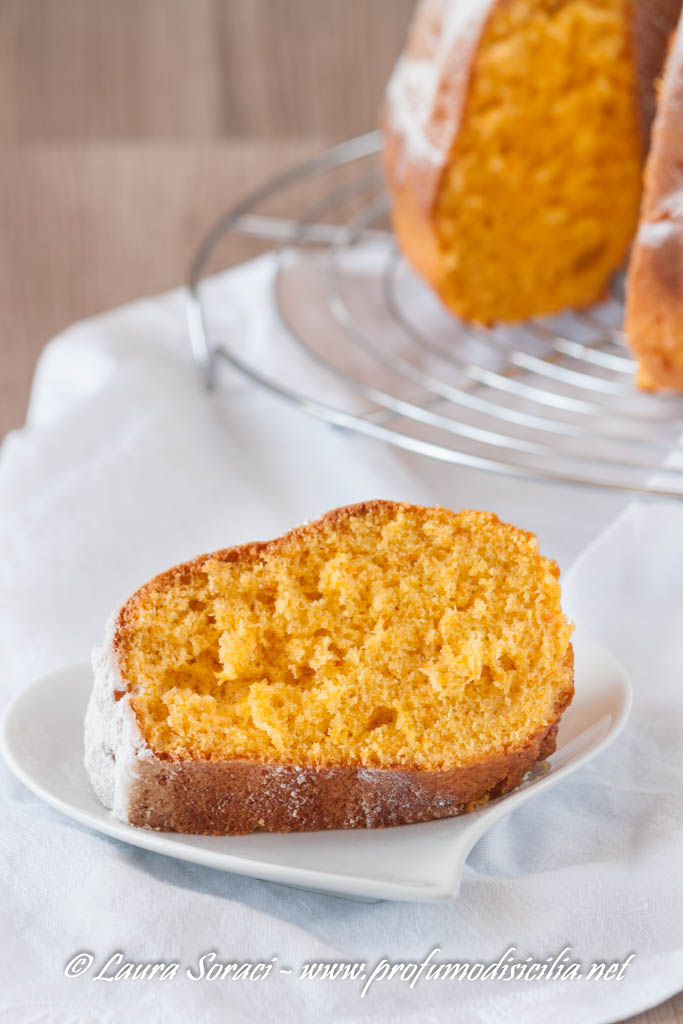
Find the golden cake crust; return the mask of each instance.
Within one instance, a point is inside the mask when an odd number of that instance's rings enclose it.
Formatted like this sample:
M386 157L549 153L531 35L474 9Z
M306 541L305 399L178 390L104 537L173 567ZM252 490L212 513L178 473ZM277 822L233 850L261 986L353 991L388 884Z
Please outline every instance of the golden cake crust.
M629 267L625 329L630 343L639 361L638 383L645 389L683 389L683 21L678 29L665 70L658 113L655 121L652 146L648 161L640 225Z
M246 760L179 759L147 749L145 757L137 759L127 803L127 819L131 824L152 829L205 834L240 834L261 830L279 832L392 826L454 816L518 786L531 766L554 752L559 719L573 697L573 649L569 645L564 668L564 687L559 690L551 721L519 746L471 764L440 770L405 768L373 768L347 765L306 766ZM349 518L387 509L401 509L399 504L377 500L333 510L314 522L299 527L272 541L252 543L201 556L163 572L137 591L119 611L112 644L114 657L120 662L126 646L126 632L133 620L136 607L150 588L159 588L200 568L208 559L227 561L249 560L282 546L294 537L303 538ZM115 692L116 701L126 696L126 689ZM534 535L500 524L516 534Z
M522 747L475 764L441 771L333 766L321 768L272 765L243 761L173 761L156 758L144 762L130 791L129 823L149 829L211 835L242 834L258 831L281 832L390 827L456 816L517 787L533 764L551 755L555 749L557 729L561 713L570 702L574 689L566 691L558 706L556 720Z
M383 165L392 205L392 225L400 246L410 263L442 298L441 252L435 217L437 195L466 103L479 41L499 0L482 0L477 15L453 41L453 52L444 62L444 72L440 74L429 110L418 130L425 140L434 140L426 157L422 146L414 147L405 128L400 127L404 113L411 119L415 113L409 109L402 113L399 107L403 100L393 98L390 82L381 116L383 140ZM442 0L421 0L415 11L402 61L433 60L436 40L442 30L446 3ZM400 72L398 65L394 77Z

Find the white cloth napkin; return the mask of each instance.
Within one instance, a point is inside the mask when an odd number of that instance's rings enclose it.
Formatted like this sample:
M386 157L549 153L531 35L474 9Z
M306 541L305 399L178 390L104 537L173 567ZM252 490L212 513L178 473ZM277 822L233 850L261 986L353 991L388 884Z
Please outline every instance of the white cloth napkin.
M683 986L683 774L680 737L683 706L683 512L672 504L632 505L617 497L511 481L425 460L321 424L235 377L210 398L199 389L189 357L181 291L141 302L73 327L49 344L37 370L27 426L6 438L0 461L0 698L3 703L36 676L87 657L112 609L150 575L198 552L276 534L335 505L376 497L488 509L539 534L542 550L566 567L593 540L563 584L570 612L621 659L631 676L636 696L631 721L615 745L576 775L494 826L469 857L460 897L453 905L360 904L230 875L161 857L99 835L69 820L34 797L1 766L0 901L0 1022L220 1021L451 1022L599 1022L617 1020L654 1004ZM518 959L544 960L571 946L571 961L623 961L636 954L620 981L507 981L377 982L363 998L358 981L300 981L296 969L305 961L420 961L437 946L440 960L494 963L512 946ZM68 979L63 966L79 951L93 952L97 966L118 950L131 962L177 961L190 966L211 949L224 961L270 960L275 955L296 970L257 982L191 982L181 974L169 981L92 982L91 975ZM239 313L234 322L247 343L278 329L268 297L272 263L266 257L214 280L211 286Z

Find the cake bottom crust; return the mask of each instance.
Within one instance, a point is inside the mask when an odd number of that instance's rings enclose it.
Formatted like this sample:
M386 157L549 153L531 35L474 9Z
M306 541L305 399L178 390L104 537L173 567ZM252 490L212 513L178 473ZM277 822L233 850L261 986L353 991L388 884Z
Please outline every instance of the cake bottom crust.
M210 835L243 834L256 831L280 832L389 827L456 816L517 787L533 764L548 757L555 749L559 718L573 696L573 689L566 694L551 725L532 736L521 749L500 754L479 763L445 770L386 769L349 766L329 767L300 767L243 761L172 761L154 757L140 762L130 791L128 822L148 829Z

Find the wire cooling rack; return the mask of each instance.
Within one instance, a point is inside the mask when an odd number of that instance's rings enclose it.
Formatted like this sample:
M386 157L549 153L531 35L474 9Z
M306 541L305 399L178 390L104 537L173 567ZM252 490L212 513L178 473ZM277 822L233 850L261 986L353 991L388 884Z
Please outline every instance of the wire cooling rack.
M262 186L220 219L202 244L191 271L187 312L193 354L207 388L219 384L222 362L306 412L335 425L440 461L510 476L647 495L683 499L683 399L674 395L647 395L634 388L634 369L622 332L623 278L616 278L609 299L586 311L491 328L472 327L452 317L403 261L393 241L378 155L381 138L375 131L333 147ZM234 236L266 243L272 251L268 282L273 294L267 310L240 307L239 292L226 290L225 278L208 276L209 271L225 265L224 247Z

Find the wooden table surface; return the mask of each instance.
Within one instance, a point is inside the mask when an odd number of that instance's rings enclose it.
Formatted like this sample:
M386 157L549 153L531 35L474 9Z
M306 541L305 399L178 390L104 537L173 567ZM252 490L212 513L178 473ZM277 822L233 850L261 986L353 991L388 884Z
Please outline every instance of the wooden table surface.
M324 145L374 127L382 89L405 32L413 0L116 0L0 0L0 436L23 423L33 369L44 343L68 324L126 301L175 286L185 279L191 254L215 217L249 188ZM631 1020L633 1024L683 1024L683 994Z

